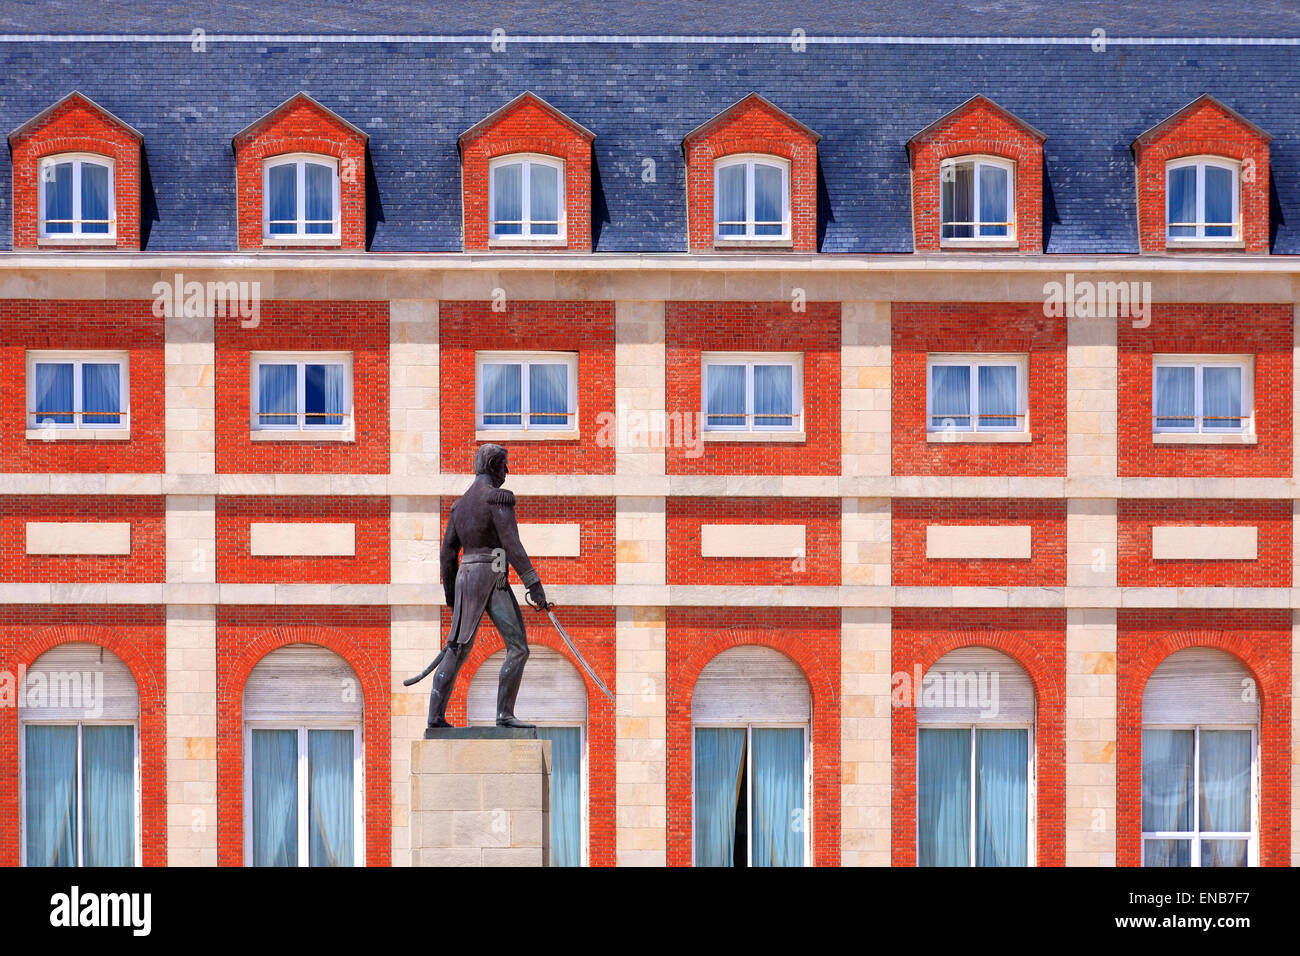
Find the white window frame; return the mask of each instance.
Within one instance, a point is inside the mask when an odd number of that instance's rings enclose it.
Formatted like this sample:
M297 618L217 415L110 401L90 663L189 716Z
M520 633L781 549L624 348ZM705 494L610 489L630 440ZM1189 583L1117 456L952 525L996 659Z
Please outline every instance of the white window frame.
M534 153L515 153L494 158L489 163L488 201L489 211L489 243L506 245L517 244L562 244L567 241L566 162L556 157ZM533 164L554 168L557 172L557 233L532 235L533 222L531 215L531 183L530 168ZM516 234L497 234L496 198L495 182L498 170L502 167L522 163L521 182L521 232Z
M1002 157L979 154L973 154L948 158L940 162L940 245L972 245L1017 244L1016 162ZM980 204L981 192L979 166L990 166L1004 170L1008 176L1007 199L1008 207L1007 211L1008 221L1002 222L955 222L948 219L949 210L944 209L943 192L944 177L952 175L955 183L955 174L948 171L965 164L973 164L972 179L972 209L977 217ZM976 235L968 237L943 237L944 227L950 225L971 226ZM985 226L1005 226L1007 231L1005 235L980 235Z
M1241 164L1234 160L1218 156L1202 155L1175 159L1166 163L1165 176L1165 205L1166 241L1171 244L1219 245L1241 241ZM1229 171L1232 176L1232 223L1206 223L1205 218L1205 168L1211 166ZM1174 170L1187 167L1196 167L1196 223L1170 223L1169 196L1169 176ZM1232 233L1228 236L1205 236L1206 227L1231 225ZM1173 236L1171 230L1179 226L1196 228L1195 236Z
M790 184L791 176L791 162L783 157L766 154L735 154L717 159L714 164L713 181L714 194L713 217L715 243L733 242L748 243L781 242L791 242L792 201ZM773 225L768 220L758 224L755 219L754 165L764 165L776 168L781 172L782 208L781 231L779 235L759 235L755 232L757 225ZM745 165L745 220L724 223L728 225L744 225L745 233L724 235L721 230L722 223L719 218L719 181L723 170L738 165Z
M476 431L489 432L562 432L571 434L578 432L578 353L558 351L512 352L479 351L475 353L475 413ZM529 368L530 364L566 364L568 368L567 422L563 424L531 424ZM482 370L484 365L517 364L521 366L521 395L520 422L516 424L485 424L484 397L485 382ZM512 414L511 412L491 412L493 416ZM560 413L546 412L538 415L555 415Z
M55 436L60 431L92 436L102 432L129 434L130 426L129 352L120 350L27 350L26 355L26 431L28 436L45 434L48 428ZM35 368L37 364L73 364L74 401L73 421L61 423L37 417L42 414L35 409ZM83 424L84 414L105 414L101 412L84 412L82 364L115 364L119 366L119 424L97 423Z
M975 735L977 730L1027 730L1027 783L1026 806L1027 844L1026 867L1036 867L1037 832L1036 824L1037 797L1035 723L948 721L929 719L923 721L918 719L916 727L916 752L919 756L920 734L922 730L969 730L970 783L969 794L970 809L969 826L970 845L968 849L969 866L977 869L977 865L976 764ZM915 847L920 848L920 816L914 806ZM919 791L919 764L916 769L916 785Z
M108 242L116 240L116 204L115 161L108 156L84 152L75 152L49 155L41 158L39 165L38 188L38 211L39 239L54 244L61 242L93 242L97 240ZM73 208L72 231L68 233L50 233L47 228L45 177L47 168L67 162L73 163ZM82 166L88 163L106 167L108 171L108 186L107 205L109 217L106 232L84 232L82 226L85 221L82 217Z
M701 356L701 418L703 431L730 433L802 432L804 428L803 352L703 352ZM754 410L754 365L789 365L793 368L792 381L793 396L791 419L788 425L756 425L756 417L775 417L770 414L758 415ZM735 425L709 425L710 414L708 410L708 377L710 365L745 365L745 406L744 421Z
M140 736L139 720L90 720L82 721L33 719L24 717L21 721L19 745L20 865L27 866L26 828L28 818L26 780L26 731L29 726L75 726L77 730L76 790L77 794L77 867L84 867L84 834L83 730L87 726L129 726L133 728L134 748L134 778L133 785L134 807L134 866L142 866L142 812Z
M250 354L250 429L255 432L284 433L313 433L323 435L352 434L354 425L353 352L285 352L259 351ZM305 365L342 365L344 369L345 410L341 424L312 424L306 421L305 400ZM293 364L297 366L296 424L262 424L260 411L259 367L264 364L272 365ZM267 416L286 415L290 413L267 412Z
M289 153L266 158L263 162L263 188L262 197L263 245L338 245L341 241L341 191L338 159L324 154L300 153ZM329 233L307 233L305 167L309 163L329 167L332 172L332 200L333 208L332 227ZM296 166L296 209L293 233L272 233L270 215L270 173L273 168L291 164Z
M1149 724L1143 723L1140 730L1192 730L1194 734L1192 774L1192 829L1188 831L1141 831L1141 864L1145 866L1146 840L1187 840L1191 846L1190 867L1201 868L1201 840L1248 840L1247 867L1259 866L1259 839L1260 819L1259 796L1259 725L1225 724ZM1234 831L1200 831L1200 734L1202 730L1250 731L1251 735L1250 833ZM1139 791L1139 802L1144 794Z
M297 732L297 781L298 867L309 867L309 813L308 732L315 730L349 730L353 736L354 867L365 867L365 771L363 722L354 719L334 720L322 718L305 721L265 720L245 720L243 732L244 858L244 866L253 867L253 795L252 734L254 730L292 730Z
M1151 426L1153 434L1235 435L1253 435L1255 431L1254 384L1254 357L1249 355L1154 355L1152 362L1151 387ZM1242 392L1241 396L1242 422L1240 428L1205 428L1203 412L1203 386L1204 370L1208 367L1236 367L1241 369ZM1194 422L1186 426L1157 426L1156 403L1156 381L1159 368L1191 367L1195 370ZM1166 418L1175 416L1158 416Z
M1019 353L933 353L926 356L926 433L991 433L1029 433L1028 396L1028 354ZM980 425L979 420L981 413L979 406L978 368L983 367L1014 367L1017 371L1017 420L1015 425ZM933 424L936 413L933 407L933 368L937 366L967 366L970 370L969 380L970 388L970 422L967 426ZM1001 414L989 413L995 417L1009 417Z
M751 721L743 723L729 722L691 721L691 788L690 792L692 829L691 835L692 865L695 865L695 796L697 791L695 775L696 761L695 746L697 729L745 729L746 817L749 825L747 829L746 866L752 866L753 808L754 789L753 784L752 734L755 729L800 729L803 733L804 746L803 761L803 868L815 865L812 859L813 833L812 740L811 725L806 723Z

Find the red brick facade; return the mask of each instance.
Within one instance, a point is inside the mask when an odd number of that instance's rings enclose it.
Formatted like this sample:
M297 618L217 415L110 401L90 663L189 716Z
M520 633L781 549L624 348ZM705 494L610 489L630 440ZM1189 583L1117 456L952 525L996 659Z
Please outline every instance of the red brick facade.
M1058 499L896 499L892 505L892 583L897 586L999 586L1063 587L1066 579L1066 501ZM1025 559L927 559L927 529L930 525L953 526L1026 526L1030 527L1032 556Z
M318 644L336 653L348 663L360 681L363 698L365 861L368 866L388 866L391 862L392 779L390 734L391 708L390 620L388 607L241 606L223 605L217 611L217 840L218 862L221 866L245 866L244 852L243 745L243 689L255 664L276 648L295 643Z
M1261 714L1259 764L1259 836L1261 866L1289 866L1291 835L1291 760L1292 616L1290 610L1123 610L1118 611L1117 836L1117 865L1138 866L1141 859L1141 766L1142 697L1147 681L1157 666L1173 652L1193 646L1216 647L1238 658L1256 680Z
M894 303L892 307L892 428L893 474L898 475L1009 476L1064 476L1066 468L1066 320L1044 316L1041 303ZM1031 442L983 443L964 441L962 432L949 440L929 441L927 430L927 355L931 353L1012 353L1028 355L1028 423Z
M217 582L222 583L311 583L388 584L390 577L390 504L387 496L356 496L325 498L310 496L225 496L216 498ZM341 523L354 525L355 555L349 556L254 556L250 554L250 526L254 523Z
M157 583L165 580L165 499L161 496L9 496L0 496L0 582ZM29 522L129 522L131 551L125 555L26 554L26 527Z
M1292 502L1283 500L1120 499L1118 503L1118 584L1122 587L1290 587L1292 583L1293 548ZM1165 525L1173 525L1257 528L1258 560L1152 560L1152 528Z
M125 250L139 250L141 226L140 197L141 138L137 132L79 93L72 93L10 136L13 177L12 189L13 249L50 248L81 248L75 243L39 242L39 219L40 159L62 153L89 153L112 160L112 195L116 207L109 212L115 220L109 231L116 237L110 247Z
M714 168L717 160L737 154L758 154L780 158L789 162L790 239L779 245L797 252L817 252L817 135L761 97L751 93L688 135L683 142L687 171L687 209L689 248L692 252L713 250L716 246L714 218Z
M1033 732L1036 803L1036 846L1034 863L1039 866L1062 866L1065 861L1065 611L1058 609L1019 608L1001 609L894 608L891 672L911 678L918 664L923 673L949 651L968 646L991 647L1011 657L1028 673L1036 692L1036 717ZM917 861L917 718L910 694L905 703L892 708L892 861L894 866L915 866Z
M938 250L941 246L940 216L941 164L950 158L984 155L1010 160L1014 165L1014 242L1021 253L1040 253L1044 250L1042 217L1043 135L983 96L976 96L912 138L908 145L911 162L914 247L917 252ZM977 252L981 245L974 242L971 247Z
M1291 304L1205 305L1153 303L1149 327L1134 328L1132 322L1118 322L1118 474L1122 477L1291 477L1293 462L1292 350L1293 340ZM1153 438L1153 356L1162 354L1249 355L1254 363L1255 444L1235 445L1156 444Z
M1183 157L1203 155L1235 160L1241 163L1239 203L1241 234L1236 247L1225 241L1223 248L1243 247L1247 253L1267 253L1269 249L1269 203L1270 159L1269 136L1209 96L1203 96L1139 137L1133 144L1136 168L1139 242L1143 252L1164 252L1169 248L1167 236L1166 166L1169 161ZM1197 243L1195 251L1203 252L1214 244Z

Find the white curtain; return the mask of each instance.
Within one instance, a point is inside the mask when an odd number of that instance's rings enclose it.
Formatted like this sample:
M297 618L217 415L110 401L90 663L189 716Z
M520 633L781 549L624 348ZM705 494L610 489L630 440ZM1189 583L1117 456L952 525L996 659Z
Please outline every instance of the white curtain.
M801 866L804 862L805 794L804 731L798 728L755 728L752 732L753 788L753 819L751 823L752 865L756 867L783 866Z
M47 421L59 424L74 424L74 367L72 363L36 363L34 367L34 398L35 426Z
M1194 732L1190 730L1144 730L1142 734L1142 829L1146 832L1190 832L1192 828L1192 772ZM1190 840L1146 840L1144 866L1190 866Z
M135 728L131 726L83 726L84 834L83 840L84 866L131 866L135 862Z
M582 735L580 727L539 727L536 735L541 739L549 739L552 744L550 807L550 866L576 867L582 864L582 816L581 797Z
M271 167L268 173L268 196L263 198L268 207L269 234L295 234L297 221L297 168L295 163L285 163Z
M1204 199L1205 221L1209 223L1230 223L1234 220L1232 215L1234 175L1232 170L1216 166L1206 166L1204 170ZM1231 225L1214 226L1207 225L1203 233L1208 237L1232 237L1233 229Z
M1191 367L1157 367L1156 372L1154 402L1154 411L1157 428L1193 428L1195 423L1195 369Z
M753 369L754 383L754 409L756 426L789 427L793 424L793 402L794 384L793 367L789 365L755 365Z
M783 230L784 202L782 183L783 177L781 168L766 164L755 164L753 168L754 182L754 235L759 236L780 236Z
M494 167L492 174L493 206L493 235L518 235L522 233L523 206L522 191L522 174L523 167L519 162Z
M918 835L917 860L919 866L968 866L970 862L971 734L968 729L941 729L923 728L918 733L917 764L917 801Z
M77 866L77 796L76 791L77 727L25 725L25 787L26 861L28 866Z
M115 363L83 363L82 368L84 414L82 420L85 425L104 424L117 425L121 422L120 383L120 366Z
M942 238L969 238L973 236L973 226L966 224L973 220L974 206L974 166L969 162L944 168L941 178L941 204Z
M333 167L316 163L305 163L304 175L305 183L305 233L310 234L331 234L334 229L334 172Z
M1234 366L1206 366L1203 370L1203 404L1204 426L1206 430L1217 429L1238 430L1242 424L1242 368Z
M736 817L742 786L741 773L746 742L746 730L733 728L695 728L694 830L695 866L735 866Z
M936 428L950 427L967 428L971 425L970 410L970 367L962 365L933 365L931 369L931 386L930 399L931 427Z
M1169 171L1167 178L1167 214L1169 223L1193 223L1197 222L1196 207L1196 178L1197 172L1195 166L1183 166ZM1193 224L1183 226L1170 226L1167 233L1171 237L1196 237L1196 228Z
M109 232L109 195L110 187L108 166L96 163L83 162L81 166L81 206L82 232L93 234L98 233L103 234Z
M350 730L308 730L309 866L354 866L354 732Z
M980 200L979 221L983 223L1004 223L1010 220L1008 197L1009 173L1005 168L988 165L979 165ZM979 235L987 237L1008 236L1008 227L1004 225L981 225Z
M1024 729L982 729L976 731L976 865L981 866L1026 866L1028 862L1028 731Z
M978 370L979 408L979 423L981 427L1014 427L1017 423L1017 369L1009 366L980 366Z
M304 368L304 378L306 423L310 425L342 425L345 418L345 367L340 364L306 364Z
M522 424L522 409L521 364L485 364L481 366L483 424L489 426L518 425Z
M297 410L297 367L293 364L260 364L259 369L259 388L258 421L260 425L294 425L298 423Z
M745 413L745 365L731 365L711 364L706 367L706 409L709 427L744 427L747 423Z
M297 730L253 730L252 735L252 853L254 866L298 866L298 804Z
M529 166L530 174L530 231L532 235L558 235L559 205L559 170L553 166L531 162Z
M742 162L719 169L717 177L717 195L715 199L716 218L718 225L718 236L741 236L745 235L746 205L746 166Z
M62 233L70 233L74 231L73 186L73 164L69 161L45 167L45 202L46 232L51 234Z
M1251 828L1251 732L1247 730L1201 730L1200 736L1200 829L1204 832L1249 832ZM1203 840L1201 866L1246 866L1248 844L1246 840Z
M550 364L530 363L529 368L529 399L530 425L562 426L569 424L568 407L568 366L562 363Z

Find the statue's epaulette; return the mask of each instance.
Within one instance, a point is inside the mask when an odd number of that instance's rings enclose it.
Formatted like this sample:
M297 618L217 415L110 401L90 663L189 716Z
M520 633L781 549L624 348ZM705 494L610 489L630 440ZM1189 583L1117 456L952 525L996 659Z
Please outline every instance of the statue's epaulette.
M515 496L511 491L501 488L497 488L488 492L487 499L490 504L499 505L503 505L513 507L515 504Z

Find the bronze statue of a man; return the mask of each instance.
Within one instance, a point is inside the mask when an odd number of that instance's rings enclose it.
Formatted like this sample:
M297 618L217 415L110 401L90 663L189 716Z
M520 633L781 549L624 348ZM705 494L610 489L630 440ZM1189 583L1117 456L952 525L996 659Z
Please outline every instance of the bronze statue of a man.
M498 727L532 728L515 717L514 708L529 652L522 612L508 584L507 561L516 570L532 602L543 609L549 606L539 577L519 540L513 493L501 487L508 473L508 450L497 444L485 444L475 453L475 481L451 508L440 552L441 577L448 606L453 610L446 646L432 666L436 666L430 698L428 727L449 727L445 714L459 669L469 654L485 611L505 641L507 652L499 677L496 717Z

